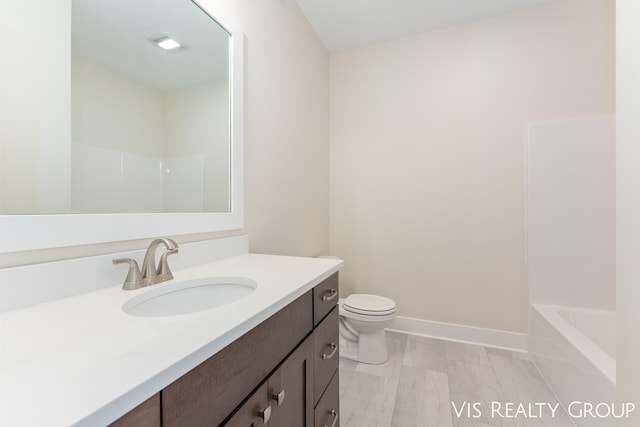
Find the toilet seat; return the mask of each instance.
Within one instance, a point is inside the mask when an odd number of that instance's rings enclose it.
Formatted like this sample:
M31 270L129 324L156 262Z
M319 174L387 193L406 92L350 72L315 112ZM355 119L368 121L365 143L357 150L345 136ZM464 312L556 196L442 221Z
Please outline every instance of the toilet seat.
M366 294L353 294L344 299L341 307L346 311L357 314L372 316L386 316L395 313L396 309L395 301L381 296Z

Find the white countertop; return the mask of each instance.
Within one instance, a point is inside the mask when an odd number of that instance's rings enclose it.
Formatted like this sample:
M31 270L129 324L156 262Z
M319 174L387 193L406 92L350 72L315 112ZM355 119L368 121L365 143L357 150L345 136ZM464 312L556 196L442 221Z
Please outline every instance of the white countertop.
M215 309L179 316L149 318L131 316L121 310L123 303L133 296L149 290L123 291L120 284L97 291L0 314L0 426L96 426L110 423L202 362L337 271L343 265L341 260L248 254L174 272L174 282L200 277L219 276L240 276L254 280L258 285L257 290L241 300Z

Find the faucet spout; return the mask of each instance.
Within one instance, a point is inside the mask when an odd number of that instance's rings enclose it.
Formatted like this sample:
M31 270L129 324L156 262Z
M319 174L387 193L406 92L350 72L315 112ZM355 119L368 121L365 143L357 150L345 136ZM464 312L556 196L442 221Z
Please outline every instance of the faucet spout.
M132 290L137 289L173 279L167 260L168 256L178 252L178 245L173 239L167 238L160 238L152 241L147 250L144 259L142 270L138 270L138 265L136 261L130 258L118 259L113 260L114 264L126 263L129 264L129 271L123 285L123 290ZM157 248L161 243L166 247L166 251L161 255L158 267L156 268L155 258Z
M148 280L151 284L160 283L158 282L169 280L173 277L169 269L166 257L171 254L178 252L178 245L173 239L167 238L158 238L151 242L146 252L144 259L141 273L143 278ZM161 262L159 267L156 267L156 253L157 247L161 244L163 244L167 250L161 257Z

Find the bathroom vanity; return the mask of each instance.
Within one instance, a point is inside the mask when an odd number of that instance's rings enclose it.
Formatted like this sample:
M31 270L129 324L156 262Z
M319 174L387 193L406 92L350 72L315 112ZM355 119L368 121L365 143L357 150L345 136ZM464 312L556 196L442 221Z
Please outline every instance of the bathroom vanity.
M94 426L99 425L130 426L245 426L266 424L273 426L338 426L338 272L343 262L336 260L246 254L173 272L175 280L136 291L125 291L118 286L3 313L0 319L3 330L0 339L0 425ZM244 277L257 283L256 291L232 303L196 313L172 316L140 317L124 312L128 300L157 287L170 286L172 282L191 281L199 277Z
M180 252L170 257L174 280L139 289L122 290L125 271L112 265L112 258L141 260L141 253L130 242L162 236L187 236L196 240L217 232L239 233L244 229L243 140L245 35L223 6L215 10L197 0L125 2L119 11L116 2L38 0L34 2L4 2L1 13L27 41L62 39L56 46L35 42L3 51L2 61L48 72L26 76L18 73L5 86L17 88L7 98L9 104L37 112L34 118L8 108L7 134L16 136L2 141L15 152L16 167L3 172L3 183L16 183L19 197L2 199L0 253L13 255L0 270L0 426L196 425L248 425L269 420L269 425L337 426L337 277L342 261L248 254L248 238L237 236L180 244ZM140 316L128 311L133 299L181 282L231 277L257 284L252 292L236 301L209 309L170 315ZM205 74L191 81L167 82L186 103L169 101L166 87L156 87L151 97L163 102L155 105L133 97L142 83L146 93L152 86L142 78L139 82L119 66L131 67L143 76L186 77L197 71ZM170 67L157 44L159 34L137 34L146 28L173 28L189 49L173 56L176 68ZM112 44L113 68L93 55L105 51L95 35L126 42ZM205 111L205 127L187 114L171 115L166 107L172 105L181 113L196 111L201 116L204 99L216 108ZM11 173L15 170L38 170L27 183ZM134 61L148 56L164 58L146 68ZM48 124L39 133L27 132L32 122ZM169 123L185 133L155 132ZM156 158L169 146L174 147L169 159ZM107 84L96 85L96 75L110 76ZM189 203L163 203L186 195ZM94 124L105 122L109 132ZM95 256L115 250L128 252ZM139 135L151 135L147 144Z
M339 412L338 367L338 314L337 305L338 277L335 273L213 356L116 421L112 426L163 426L167 427L194 426L247 426L267 424L271 426L293 427L298 426L336 426Z

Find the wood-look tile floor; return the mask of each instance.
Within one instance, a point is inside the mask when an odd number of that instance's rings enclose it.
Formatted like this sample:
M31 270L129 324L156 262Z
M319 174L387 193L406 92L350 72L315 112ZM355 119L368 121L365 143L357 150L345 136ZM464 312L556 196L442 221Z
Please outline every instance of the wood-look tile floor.
M519 426L570 427L574 425L561 407L527 354L423 337L387 332L390 359L384 365L366 365L340 358L340 387L341 427L456 427Z

